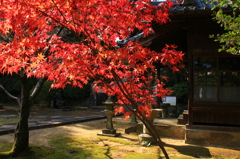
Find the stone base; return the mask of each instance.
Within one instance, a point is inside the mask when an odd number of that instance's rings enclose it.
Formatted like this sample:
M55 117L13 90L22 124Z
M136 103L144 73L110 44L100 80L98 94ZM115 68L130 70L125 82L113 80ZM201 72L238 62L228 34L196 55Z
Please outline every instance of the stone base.
M154 124L154 125L157 130L161 135L161 137L165 137L170 138L180 139L184 140L185 138L185 125L169 124ZM143 133L143 125L144 124L140 123L138 124L137 125L137 133L139 134ZM173 120L175 124L176 122L177 124L177 119L166 119L169 120Z
M109 134L99 133L96 135L103 136L116 137L120 136L121 134L122 133Z
M150 141L151 143L155 143L155 141L151 135L147 134L140 134L139 136L138 134L139 140L139 142L142 143L144 141Z
M116 137L120 135L120 133L116 133L116 129L104 129L103 128L102 133L98 133L97 135L104 136Z
M116 129L103 129L102 132L104 134L116 134Z
M125 133L127 134L135 132L137 132L137 124L135 124L135 125L125 129Z

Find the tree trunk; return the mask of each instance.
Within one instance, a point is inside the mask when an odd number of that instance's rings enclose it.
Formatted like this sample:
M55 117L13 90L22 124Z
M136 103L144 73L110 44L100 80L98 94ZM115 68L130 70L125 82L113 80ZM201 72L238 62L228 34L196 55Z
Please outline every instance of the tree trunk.
M14 134L14 143L11 152L12 155L16 155L20 153L21 152L28 150L29 146L29 136L28 121L30 109L30 102L29 95L30 91L29 84L29 79L25 78L27 77L22 77L21 80L22 87L21 94L21 105L19 121L18 121Z

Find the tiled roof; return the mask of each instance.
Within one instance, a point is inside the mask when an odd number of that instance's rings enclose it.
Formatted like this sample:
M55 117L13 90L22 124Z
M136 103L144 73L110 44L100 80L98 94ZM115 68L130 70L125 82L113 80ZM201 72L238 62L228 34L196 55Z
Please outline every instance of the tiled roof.
M173 6L171 9L171 13L174 14L184 14L182 13L191 14L196 14L207 13L211 13L211 9L213 8L213 4L207 3L205 2L208 1L212 1L210 0L182 0L181 2L178 0L171 0L175 2L174 8ZM139 40L147 37L142 33L140 33L123 41L119 41L117 42L121 45L124 45L130 41L141 41ZM156 6L160 3L161 3L166 0L152 0L151 3L152 5Z
M139 41L141 39L147 37L143 35L145 34L141 33L139 34L138 34L134 36L122 41L118 41L118 44L123 45L127 44L129 41Z
M172 0L174 1L176 5L175 6L171 8L171 12L174 13L180 14L185 13L196 13L209 12L213 8L213 4L207 3L206 1L202 0L184 0L181 2L177 0ZM151 3L151 4L155 6L162 2L164 0L152 0ZM211 1L209 0L208 0L209 2Z

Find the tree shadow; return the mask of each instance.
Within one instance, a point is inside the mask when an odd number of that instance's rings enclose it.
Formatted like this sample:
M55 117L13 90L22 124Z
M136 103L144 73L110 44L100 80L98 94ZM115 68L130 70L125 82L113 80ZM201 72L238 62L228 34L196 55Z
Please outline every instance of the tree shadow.
M131 138L121 135L120 134L119 138L127 139L127 140L135 142L140 142L138 141L140 140Z
M111 149L109 145L105 153L104 154L107 158L112 159L110 151Z
M164 143L165 148L166 147L170 147L173 148L179 152L180 153L184 155L190 156L196 158L211 158L212 156L208 148L202 147L203 146L191 145L173 145Z

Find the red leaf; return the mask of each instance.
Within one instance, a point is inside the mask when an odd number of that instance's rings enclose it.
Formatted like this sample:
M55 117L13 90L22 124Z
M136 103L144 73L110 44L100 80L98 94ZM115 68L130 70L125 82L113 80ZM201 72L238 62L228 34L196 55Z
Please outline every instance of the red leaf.
M120 106L116 107L114 110L114 114L116 115L120 113L124 113L125 109L124 111L124 107Z
M129 119L131 114L133 113L130 111L126 112L124 115L124 119Z

